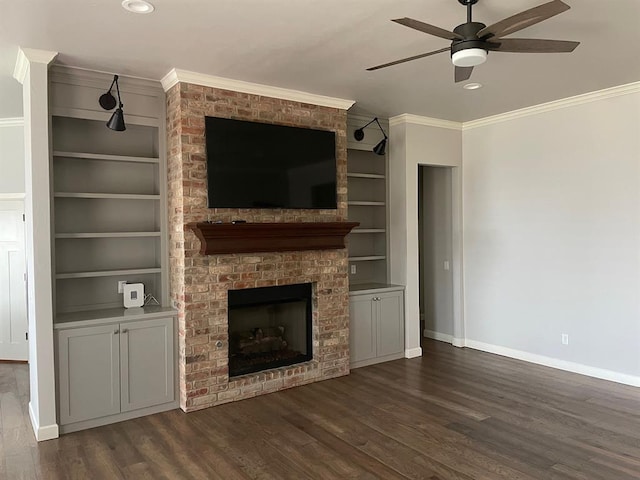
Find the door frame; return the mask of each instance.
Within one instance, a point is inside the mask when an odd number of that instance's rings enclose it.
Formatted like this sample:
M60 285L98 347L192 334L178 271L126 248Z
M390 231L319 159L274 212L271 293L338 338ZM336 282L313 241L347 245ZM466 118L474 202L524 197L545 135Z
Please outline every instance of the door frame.
M450 266L452 281L452 309L453 335L440 334L433 337L437 340L444 341L458 347L465 347L465 328L463 312L463 286L462 263L462 202L461 167L445 165L418 163L418 181L421 174L421 168L435 168L446 169L450 170L451 194L450 200L451 208L451 240L450 247L451 253ZM417 210L422 199L422 193L418 189L417 200ZM424 233L418 230L418 237ZM418 263L420 260L420 251L418 251ZM421 290L423 286L419 281L419 287ZM420 333L425 336L423 332Z
M23 276L24 300L25 326L25 331L28 335L29 326L28 317L28 305L26 279L26 235L24 222L21 222L22 228L22 233L21 237L22 243L21 248L24 264ZM6 205L6 202L10 202L18 204L18 208L14 209L22 215L24 221L25 206L25 194L19 193L0 193L0 205ZM16 355L21 358L0 358L3 361L9 361L28 362L29 358L29 353L28 338L25 337L24 343L25 351L25 355Z

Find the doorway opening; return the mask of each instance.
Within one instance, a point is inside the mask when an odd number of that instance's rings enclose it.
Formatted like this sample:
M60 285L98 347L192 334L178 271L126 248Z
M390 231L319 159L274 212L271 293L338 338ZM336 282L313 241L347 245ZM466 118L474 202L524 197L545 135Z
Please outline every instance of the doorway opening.
M419 290L421 339L428 338L453 343L454 330L453 235L453 204L452 200L453 178L451 167L421 166L419 167L418 184L418 233L419 255Z

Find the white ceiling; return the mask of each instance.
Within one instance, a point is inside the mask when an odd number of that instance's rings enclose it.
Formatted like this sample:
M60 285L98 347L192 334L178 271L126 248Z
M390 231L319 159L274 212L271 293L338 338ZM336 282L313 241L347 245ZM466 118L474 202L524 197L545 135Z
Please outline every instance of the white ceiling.
M157 9L152 15L136 15L121 9L120 0L0 0L0 117L20 116L20 86L11 77L18 46L59 51L58 63L159 80L173 67L207 74L355 100L357 111L386 117L406 113L457 121L467 121L532 105L640 80L640 0L565 0L573 9L513 35L517 37L578 40L583 43L572 54L521 54L491 53L486 64L477 67L471 80L484 84L481 90L467 91L453 81L453 68L447 53L369 73L366 67L448 46L448 42L388 21L392 18L407 16L448 29L466 21L466 9L455 0L151 0ZM545 2L541 0L481 0L474 8L474 20L488 24Z

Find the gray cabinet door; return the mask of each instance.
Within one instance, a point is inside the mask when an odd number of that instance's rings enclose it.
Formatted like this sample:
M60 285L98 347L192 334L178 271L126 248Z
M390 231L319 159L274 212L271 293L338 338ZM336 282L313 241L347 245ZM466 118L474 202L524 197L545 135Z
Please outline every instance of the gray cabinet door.
M58 332L59 377L60 423L65 424L106 416L120 412L120 365L118 325L100 326L62 330Z
M381 293L375 296L377 309L377 356L385 356L403 352L404 348L404 325L403 302L403 291Z
M122 368L121 383L121 410L124 412L174 401L173 338L173 318L162 318L121 324L121 334L120 355Z
M372 295L358 295L350 297L350 359L351 363L358 362L376 357L376 316L374 313L374 303Z

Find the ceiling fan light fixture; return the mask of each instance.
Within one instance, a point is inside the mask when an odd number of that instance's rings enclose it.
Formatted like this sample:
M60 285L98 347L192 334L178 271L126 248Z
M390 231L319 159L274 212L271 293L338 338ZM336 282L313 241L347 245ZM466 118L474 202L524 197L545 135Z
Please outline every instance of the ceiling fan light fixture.
M458 51L452 54L452 62L455 66L460 67L474 67L479 65L485 62L487 58L487 51L483 49L479 48L469 48L462 50Z

